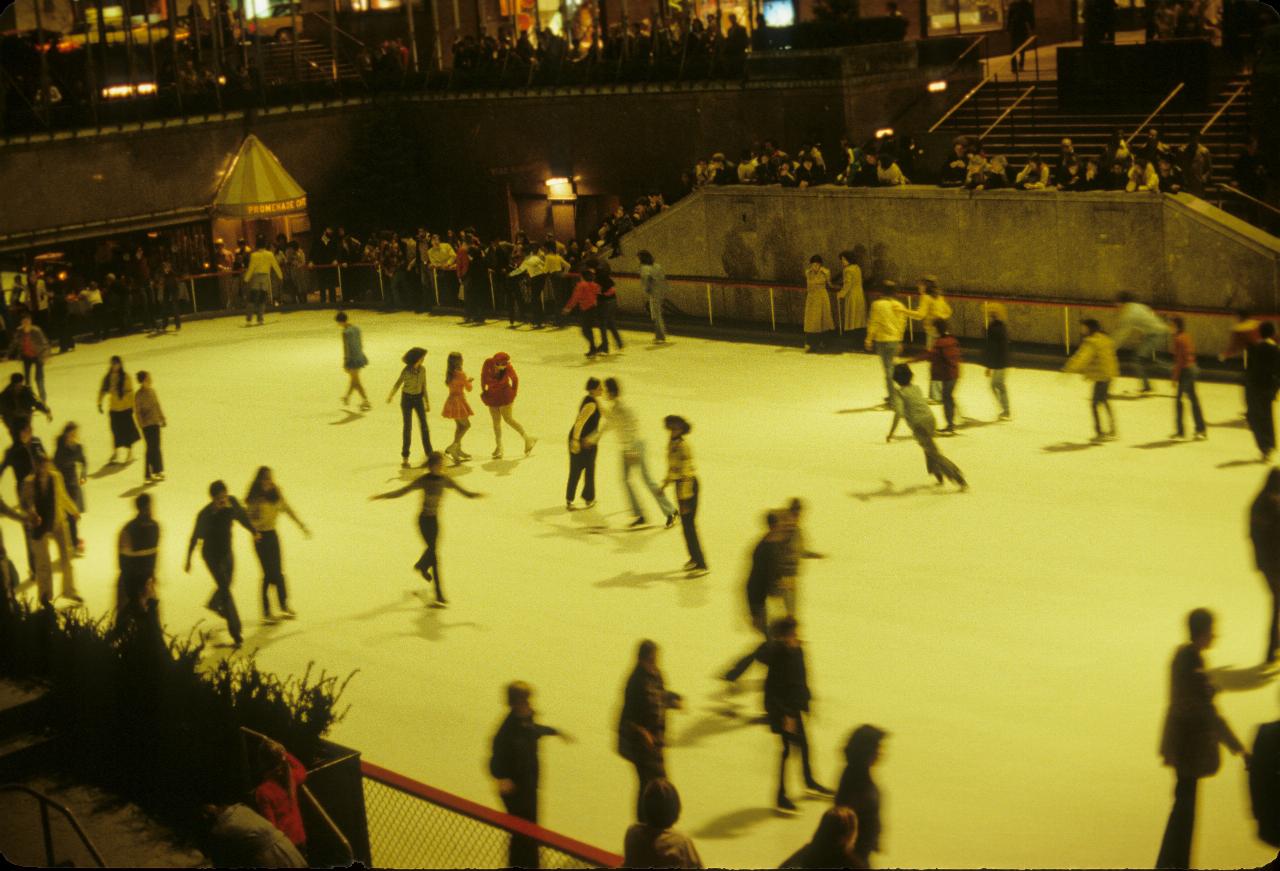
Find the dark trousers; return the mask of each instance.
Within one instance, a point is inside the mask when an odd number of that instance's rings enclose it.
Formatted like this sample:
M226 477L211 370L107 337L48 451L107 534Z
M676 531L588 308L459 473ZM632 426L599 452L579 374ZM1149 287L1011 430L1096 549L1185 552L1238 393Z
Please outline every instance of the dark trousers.
M1274 662L1276 652L1280 647L1280 573L1263 573L1272 597L1271 606L1271 618L1264 662Z
M47 396L45 388L44 369L43 361L40 357L32 358L23 357L22 360L24 377L26 384L37 392L42 402L47 402ZM35 382L32 381L31 374L33 367L35 371Z
M1276 445L1274 421L1272 407L1274 396L1269 390L1246 387L1246 418L1259 450L1263 453L1269 453L1275 449Z
M683 533L690 559L699 568L706 568L706 561L701 548L695 523L698 504L699 488L698 480L694 478L692 484L692 496L687 499L678 499L679 510Z
M940 381L941 387L943 409L947 428L949 429L954 427L954 422L956 406L954 398L954 391L957 383L955 379Z
M653 780L666 777L665 766L660 751L652 758L646 758L630 760L635 768L638 780L638 786L636 806L636 820L643 823L642 802L644 791L649 782Z
M501 796L508 814L536 824L538 820L536 787L518 784L516 790L509 795ZM513 868L539 868L539 848L537 842L527 837L512 833L509 848L509 866Z
M313 272L315 282L318 288L318 301L322 304L331 304L336 301L337 267L330 265L324 265Z
M437 601L444 602L445 598L443 594L438 561L438 551L437 546L439 530L438 516L425 514L419 515L419 527L425 546L424 552L415 566L424 577L430 572L430 579L434 585Z
M541 275L531 278L526 277L521 280L519 288L519 296L522 308L522 318L536 327L541 327L543 322L542 291L544 280Z
M483 320L484 307L489 291L487 274L477 273L473 270L469 272L464 283L464 302L466 314L468 319L479 322Z
M607 337L601 329L602 343L598 346L595 340L595 329L597 322L597 309L583 309L580 313L580 325L583 336L588 342L590 354L594 354L601 350L608 352Z
M1183 417L1183 397L1186 396L1189 400L1191 411L1196 433L1203 433L1207 429L1196 391L1196 375L1189 369L1183 369L1179 375L1175 403L1175 415L1176 433L1180 436L1184 434Z
M577 488L580 477L586 476L582 493L583 499L588 502L595 501L595 469L597 454L596 448L584 448L577 453L570 453L570 468L566 491L566 502L572 503L576 499Z
M222 554L202 554L205 563L215 582L216 590L206 606L225 618L229 633L235 642L240 643L242 639L241 623L231 589L234 570L234 558L232 553Z
M518 313L523 318L524 307L522 294L523 290L522 285L524 280L503 276L501 280L501 289L503 300L507 310L509 324L516 325Z
M402 456L406 461L409 457L412 438L412 419L416 415L425 452L430 455L432 448L425 410L425 400L423 394L408 394L401 392L401 405L403 421L402 438Z
M166 305L161 308L161 320L160 325L161 329L167 329L169 316L171 312L176 331L181 329L181 316L183 307L187 304L185 300L175 297L168 301Z
M767 647L768 641L766 640L753 650L741 659L724 675L724 679L731 682L737 681L750 667L754 663L759 660L760 656Z
M616 296L601 296L598 308L599 326L601 337L602 346L604 350L608 351L608 335L612 335L619 351L623 348L623 343L616 325L617 300Z
M161 449L161 434L159 425L150 425L142 428L142 434L146 445L144 469L145 476L149 478L164 471Z
M1091 400L1091 409L1096 435L1101 436L1107 433L1115 435L1115 420L1109 402L1109 381L1094 382ZM1104 433L1099 414L1099 408L1105 409L1110 427Z
M288 610L286 585L282 570L282 555L278 536L275 530L260 531L260 537L255 543L255 548L263 573L261 596L263 617L271 617L271 610L269 600L269 590L275 589L279 607L283 612Z
M1157 869L1186 869L1190 867L1190 858L1195 819L1198 778L1190 776L1178 775L1174 792L1174 801L1165 830L1156 864Z
M805 729L803 714L797 713L793 718L795 725L795 732L789 733L784 731L781 735L782 745L778 791L778 797L786 796L786 766L793 745L799 749L801 756L803 774L806 785L814 784L814 779L811 769L808 744Z

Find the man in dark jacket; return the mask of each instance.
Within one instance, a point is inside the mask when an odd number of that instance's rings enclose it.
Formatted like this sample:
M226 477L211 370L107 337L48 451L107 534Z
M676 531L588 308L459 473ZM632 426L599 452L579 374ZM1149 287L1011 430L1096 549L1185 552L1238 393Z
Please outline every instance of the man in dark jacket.
M1172 661L1170 673L1170 701L1163 729L1160 752L1165 764L1176 771L1174 800L1156 864L1159 869L1189 869L1195 817L1198 779L1215 774L1220 766L1219 744L1225 744L1233 754L1242 754L1247 767L1249 755L1216 709L1213 699L1215 689L1206 673L1202 652L1211 646L1215 638L1213 614L1205 609L1194 609L1188 616L1189 642L1178 649Z
M757 661L768 644L768 636L766 620L766 605L768 596L779 587L781 579L783 551L788 539L788 529L777 512L769 512L766 516L767 532L753 550L751 570L746 585L746 598L752 625L764 636L762 643L741 659L722 678L732 684L737 681L753 662Z
M1249 768L1249 784L1252 809L1258 824L1258 838L1271 846L1280 847L1280 720L1260 725L1253 746Z
M23 374L14 372L10 377L10 382L0 393L0 414L14 441L18 441L18 435L24 423L28 422L36 410L44 413L48 419L52 419L51 410L38 399L33 391L26 383Z
M771 729L783 742L776 805L778 812L793 814L798 810L786 793L786 765L793 743L800 751L805 785L810 792L825 796L833 795L832 791L820 785L812 774L803 715L808 712L811 699L803 649L797 633L797 620L785 616L774 623L772 629L773 639L761 654L761 660L768 668L764 686L764 705Z
M986 376L990 379L991 389L1001 407L1000 420L1011 420L1010 404L1006 383L1006 370L1008 366L1009 352L1008 335L1005 321L1007 317L1005 307L1001 302L988 305L988 315L989 319L983 357L983 364Z
M538 739L558 734L565 742L573 739L552 727L536 723L531 703L532 689L527 683L518 680L507 686L507 700L510 711L493 739L490 773L497 781L502 801L509 814L536 824L538 819L537 795L539 775ZM509 848L509 866L516 868L539 868L538 844L528 838L512 834Z
M1261 454L1262 461L1266 463L1276 446L1274 420L1272 408L1280 381L1280 350L1275 341L1276 328L1273 322L1263 321L1259 327L1260 341L1249 349L1245 369L1246 419Z
M658 645L650 640L644 640L639 645L636 664L626 684L623 707L619 723L618 752L635 766L639 783L637 802L637 818L640 822L641 798L648 783L654 779L666 777L664 753L666 713L668 709L681 709L682 700L679 694L666 690L664 680L658 665Z

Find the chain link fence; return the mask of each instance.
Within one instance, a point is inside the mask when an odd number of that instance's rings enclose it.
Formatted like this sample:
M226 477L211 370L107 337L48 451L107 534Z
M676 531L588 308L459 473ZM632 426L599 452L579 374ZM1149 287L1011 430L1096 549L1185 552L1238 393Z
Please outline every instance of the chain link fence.
M621 857L559 835L537 826L371 765L363 763L363 784L373 864L379 868L509 868L508 851L512 837L526 837L538 844L539 867L557 869L620 867Z

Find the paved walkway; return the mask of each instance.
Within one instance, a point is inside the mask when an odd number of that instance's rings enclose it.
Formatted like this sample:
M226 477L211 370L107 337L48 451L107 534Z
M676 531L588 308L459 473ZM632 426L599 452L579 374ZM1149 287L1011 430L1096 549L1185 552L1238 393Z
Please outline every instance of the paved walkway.
M1057 79L1057 48L1081 46L1082 41L1075 41L1042 46L1033 51L1028 51L1026 58L1026 70L1019 70L1019 78L1036 79L1036 55L1039 61L1039 79ZM1011 55L1003 55L989 58L987 72L1003 81L1014 78L1011 61ZM1144 31L1140 30L1116 32L1116 44L1128 44L1143 43L1145 36Z

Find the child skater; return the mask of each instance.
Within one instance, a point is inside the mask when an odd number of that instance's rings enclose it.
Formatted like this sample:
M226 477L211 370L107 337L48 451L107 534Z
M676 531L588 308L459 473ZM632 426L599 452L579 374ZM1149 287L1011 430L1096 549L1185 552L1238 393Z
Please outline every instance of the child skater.
M359 328L349 322L346 312L339 312L335 318L342 331L344 358L343 367L349 377L349 388L342 398L344 405L348 403L353 391L361 396L361 411L367 411L372 407L368 399L360 380L360 370L369 364L362 348L362 338Z
M450 391L442 410L442 417L455 421L455 437L445 451L454 461L456 465L472 456L462 451L462 439L471 426L468 418L474 414L463 393L472 391L473 381L462 369L463 358L460 352L451 352L447 359L445 382Z
M507 353L499 352L484 362L481 375L482 389L481 400L490 409L495 439L495 449L492 455L493 459L501 459L503 455L501 425L504 420L523 439L526 456L532 451L536 439L528 436L523 428L512 416L512 407L518 391L519 379Z
M423 362L428 350L414 346L401 358L405 366L390 392L387 400L388 404L392 401L397 390L401 390L401 405L403 421L402 444L402 468L408 468L411 443L413 416L417 417L425 453L429 458L432 448L426 414L430 409L426 388L426 378Z
M447 604L442 588L438 563L439 507L445 487L450 488L469 498L477 498L483 494L466 490L442 472L444 455L434 451L428 458L428 472L404 487L371 497L375 500L399 498L415 490L422 490L423 501L419 519L419 528L425 544L425 551L414 566L428 582L435 584L436 605L441 607Z
M907 364L899 364L894 367L893 378L895 385L893 400L895 416L885 442L891 442L900 419L905 419L915 439L924 451L928 473L934 476L939 485L947 478L957 484L962 491L967 490L967 482L958 467L941 453L934 441L936 422L927 400L918 388L912 384L913 373Z

